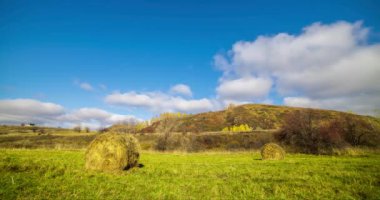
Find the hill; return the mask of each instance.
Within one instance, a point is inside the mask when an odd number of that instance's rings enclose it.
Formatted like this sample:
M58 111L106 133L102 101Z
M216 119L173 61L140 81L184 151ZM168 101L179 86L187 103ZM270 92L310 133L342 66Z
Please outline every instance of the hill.
M297 112L308 112L313 118L313 120L319 123L342 119L349 119L364 123L368 123L376 129L380 131L380 120L371 116L366 116L350 113L331 110L315 109L295 107L268 105L256 104L245 104L247 105L234 106L230 106L225 110L213 112L208 112L191 115L187 115L180 117L163 117L141 131L147 133L168 131L177 132L193 132L197 133L202 132L213 132L222 131L223 128L238 125L246 124L254 130L277 130L283 125L286 118L289 114Z

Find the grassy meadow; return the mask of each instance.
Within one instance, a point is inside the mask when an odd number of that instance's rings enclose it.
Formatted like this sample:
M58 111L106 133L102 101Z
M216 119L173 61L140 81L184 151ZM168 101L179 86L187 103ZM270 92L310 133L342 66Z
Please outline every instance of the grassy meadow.
M143 166L116 174L84 171L84 150L10 149L0 149L0 199L301 199L378 199L380 195L380 155L369 152L363 155L355 156L319 156L299 154L291 154L281 161L262 161L258 152L233 152L173 153L161 153L149 151L144 151L141 156L140 162Z

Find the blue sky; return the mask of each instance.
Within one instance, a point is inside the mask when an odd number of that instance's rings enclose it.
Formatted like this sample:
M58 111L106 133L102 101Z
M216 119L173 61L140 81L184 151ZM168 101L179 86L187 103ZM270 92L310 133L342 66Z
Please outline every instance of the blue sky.
M60 107L54 123L77 123L82 119L90 124L99 123L114 116L127 116L145 119L164 111L198 112L221 109L228 103L265 103L347 110L367 114L379 108L376 81L370 74L379 75L379 64L371 60L378 52L378 44L380 40L380 1L358 0L307 2L303 1L133 1L35 1L1 0L0 8L0 97L3 108L0 122L7 123L26 121L35 121L48 124L45 114L31 112L22 117L13 113L18 109L28 110L27 106L45 106L50 103ZM357 87L346 88L347 82L342 80L323 87L316 81L312 83L298 80L292 70L284 71L278 69L298 65L292 60L295 55L310 59L299 63L320 63L319 69L328 72L340 68L341 60L360 60L365 65L361 79L355 79ZM304 31L308 27L312 30L316 29L320 37L345 38L340 43L317 45L321 49L310 56L298 52L308 50L310 46L297 45L302 41L308 40L307 45L315 37ZM285 64L262 62L256 57L260 52L274 50L264 57L283 60ZM317 54L331 47L336 48L338 59L333 61L328 57ZM287 50L302 46L286 57L282 57ZM288 35L279 42L275 37L281 33ZM327 75L316 79L325 82L330 79ZM266 37L269 42L259 43L259 37ZM342 102L355 105L351 108L341 106ZM238 41L252 42L245 46ZM307 77L312 72L297 75ZM282 53L274 52L281 48L285 49ZM328 92L322 87L336 89ZM311 65L300 66L300 71ZM360 56L365 52L372 56ZM292 44L286 42L296 38ZM279 49L274 43L282 45ZM182 87L173 88L180 83ZM41 115L38 119L33 115ZM22 109L20 103L25 105Z

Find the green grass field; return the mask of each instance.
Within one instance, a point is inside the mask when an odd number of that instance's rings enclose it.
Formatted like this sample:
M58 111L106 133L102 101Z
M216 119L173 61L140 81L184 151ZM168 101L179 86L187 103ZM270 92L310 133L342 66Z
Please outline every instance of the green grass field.
M90 172L84 171L84 151L52 150L24 150L0 149L0 199L301 199L380 199L380 155L371 153L360 156L318 156L297 154L289 155L282 161L264 161L260 159L259 153L229 153L217 152L184 154L148 152L143 152L141 156L141 163L145 166L116 174Z

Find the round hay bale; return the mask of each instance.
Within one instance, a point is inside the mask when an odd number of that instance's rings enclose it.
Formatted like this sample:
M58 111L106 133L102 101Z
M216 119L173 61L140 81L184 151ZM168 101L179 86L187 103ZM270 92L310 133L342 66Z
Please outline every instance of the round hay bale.
M266 143L261 149L261 155L263 160L281 160L285 158L285 153L284 149L280 146L274 143Z
M106 133L98 136L91 142L87 149L85 157L85 168L87 169L101 171L119 171L131 168L138 164L139 154L140 147L137 139L132 136L127 134L113 133Z

